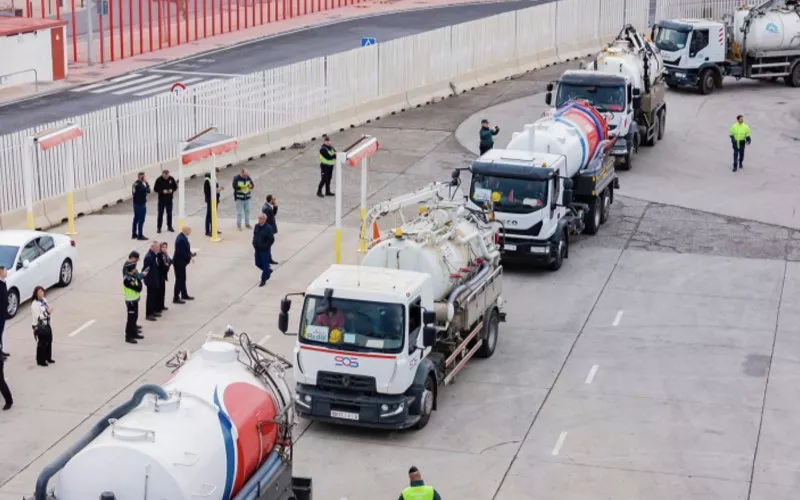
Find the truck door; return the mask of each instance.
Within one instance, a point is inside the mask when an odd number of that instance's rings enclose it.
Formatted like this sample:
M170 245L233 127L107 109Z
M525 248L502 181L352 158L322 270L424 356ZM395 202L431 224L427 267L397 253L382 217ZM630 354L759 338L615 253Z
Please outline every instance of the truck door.
M698 68L709 61L708 46L709 48L709 29L697 29L692 32L689 48L690 68Z

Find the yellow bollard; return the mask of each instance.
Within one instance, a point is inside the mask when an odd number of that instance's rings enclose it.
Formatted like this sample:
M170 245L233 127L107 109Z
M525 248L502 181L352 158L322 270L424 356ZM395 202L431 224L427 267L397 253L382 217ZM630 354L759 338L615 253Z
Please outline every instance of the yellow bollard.
M222 240L218 235L218 221L217 214L216 191L216 187L212 184L211 199L211 242L218 242Z
M366 208L362 206L360 216L361 220L360 243L359 249L359 253L366 253L366 239L367 229L365 225L366 215Z
M75 231L74 200L74 192L67 192L67 210L68 228L67 235L75 235L78 233Z
M341 229L337 228L335 232L335 264L341 264Z

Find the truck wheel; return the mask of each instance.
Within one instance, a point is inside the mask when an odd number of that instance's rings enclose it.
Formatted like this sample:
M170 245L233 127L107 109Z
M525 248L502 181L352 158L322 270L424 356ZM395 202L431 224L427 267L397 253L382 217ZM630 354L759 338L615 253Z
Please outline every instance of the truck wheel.
M612 197L611 188L609 187L602 195L602 206L600 218L600 223L604 224L608 221L610 214L611 205Z
M643 142L644 145L650 147L655 146L657 139L660 134L660 118L656 117L653 123L652 137L648 138L646 136Z
M552 271L557 271L562 267L564 259L566 255L568 247L568 242L566 230L565 230L558 244L559 245L556 257L553 262L551 262L548 268Z
M584 233L591 235L597 234L601 222L602 202L601 196L597 196L591 204L588 212L584 216L584 225L585 223Z
M483 343L476 353L476 356L482 358L487 358L491 357L495 350L497 344L499 333L499 319L496 310L492 309L484 326L483 339Z
M709 95L715 90L716 84L713 71L710 69L705 69L700 75L698 82L699 92L704 95Z
M784 77L784 82L787 86L796 88L800 86L800 62L796 62L792 70L790 75Z
M663 109L659 116L659 127L658 131L657 140L662 140L664 136L666 127L666 109Z
M422 394L421 409L421 419L415 424L414 428L418 430L424 428L428 423L431 417L433 410L435 395L435 384L432 375L429 374L425 383L425 388Z

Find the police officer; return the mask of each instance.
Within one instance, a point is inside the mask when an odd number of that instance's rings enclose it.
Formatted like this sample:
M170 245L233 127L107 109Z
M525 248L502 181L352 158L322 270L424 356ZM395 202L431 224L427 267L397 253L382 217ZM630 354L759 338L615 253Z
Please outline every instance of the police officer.
M205 228L205 236L211 236L211 173L205 173L204 186L204 197L206 205ZM217 210L219 209L220 193L222 189L217 181L216 186L216 198ZM217 176L219 173L218 167L216 170ZM217 229L217 233L223 233Z
M318 197L331 196L335 194L331 192L330 185L332 178L337 156L335 148L332 146L330 138L326 135L323 138L323 144L320 150L319 161L320 159L321 178L316 194ZM322 193L322 188L325 187L325 194Z
M132 251L123 267L123 291L127 312L127 318L125 330L125 340L127 343L136 344L138 339L144 338L140 333L140 328L137 324L139 307L139 301L141 294L142 287L141 276L137 271L137 264L140 256L137 251Z
M422 476L417 467L413 466L409 469L409 476L410 486L403 490L398 500L441 500L441 497L433 487L425 485L422 479Z
M132 239L144 240L147 239L143 234L143 227L146 216L147 196L150 192L150 186L145 176L144 172L139 172L136 180L132 186L133 208L134 215L132 223Z
M731 127L729 131L731 141L733 149L733 172L736 172L738 166L738 169L743 169L743 162L745 151L745 145L749 145L751 143L750 128L746 123L745 125L742 115L737 115L737 121Z
M479 147L481 156L493 148L494 143L494 139L493 137L499 133L499 127L495 125L494 129L490 128L489 122L486 118L481 121L481 127L479 133L480 142Z

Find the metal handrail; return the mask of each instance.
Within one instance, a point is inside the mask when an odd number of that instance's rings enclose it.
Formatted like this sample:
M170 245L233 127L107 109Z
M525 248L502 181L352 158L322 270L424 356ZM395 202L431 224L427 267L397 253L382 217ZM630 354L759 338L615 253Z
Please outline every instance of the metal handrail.
M0 86L4 78L20 74L24 74L30 72L34 72L35 82L35 89L38 93L38 71L34 68L24 70L10 73L6 74L0 75Z

